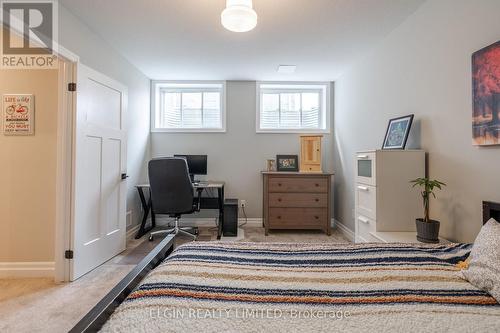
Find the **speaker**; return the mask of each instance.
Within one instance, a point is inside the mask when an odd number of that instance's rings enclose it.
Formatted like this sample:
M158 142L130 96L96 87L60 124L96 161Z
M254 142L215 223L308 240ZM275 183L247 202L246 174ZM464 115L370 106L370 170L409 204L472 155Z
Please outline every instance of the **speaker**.
M224 213L223 232L223 236L228 237L237 237L238 229L238 199L225 199L224 204Z

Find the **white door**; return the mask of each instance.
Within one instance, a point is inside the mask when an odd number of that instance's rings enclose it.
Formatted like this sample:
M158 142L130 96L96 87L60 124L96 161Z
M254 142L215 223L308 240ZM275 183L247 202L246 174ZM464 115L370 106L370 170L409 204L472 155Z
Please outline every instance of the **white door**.
M121 177L126 174L126 142L125 119L127 96L127 89L119 83L79 63L77 71L77 80L74 155L73 178L72 240L73 260L71 260L70 276L73 281L121 252L125 249L126 219L126 181Z

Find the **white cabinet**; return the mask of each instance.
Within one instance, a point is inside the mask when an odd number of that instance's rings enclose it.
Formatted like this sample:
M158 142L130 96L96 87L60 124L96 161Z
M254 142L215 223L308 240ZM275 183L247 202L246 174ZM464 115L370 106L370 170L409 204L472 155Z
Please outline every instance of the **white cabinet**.
M412 188L411 180L425 176L425 152L421 150L378 150L374 151L364 151L356 153L355 206L355 242L380 242L381 238L376 236L378 232L415 232L415 219L423 214L422 202L418 188Z

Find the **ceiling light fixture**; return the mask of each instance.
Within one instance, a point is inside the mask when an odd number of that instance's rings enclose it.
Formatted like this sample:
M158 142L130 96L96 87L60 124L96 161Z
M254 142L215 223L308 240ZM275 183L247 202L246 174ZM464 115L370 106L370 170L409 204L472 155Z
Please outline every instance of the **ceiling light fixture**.
M226 0L226 7L221 14L221 22L224 27L228 30L235 32L246 32L251 30L256 27L258 18L257 13L253 9L252 0Z

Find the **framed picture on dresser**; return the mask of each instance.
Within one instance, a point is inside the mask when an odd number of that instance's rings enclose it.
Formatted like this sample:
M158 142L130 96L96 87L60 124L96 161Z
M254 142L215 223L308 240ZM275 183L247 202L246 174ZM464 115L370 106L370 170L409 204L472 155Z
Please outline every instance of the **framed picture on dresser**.
M405 116L396 118L390 120L387 129L382 149L405 149L407 141L412 124L414 116L413 114Z
M277 155L276 158L277 167L277 171L282 171L297 172L298 170L298 155Z

